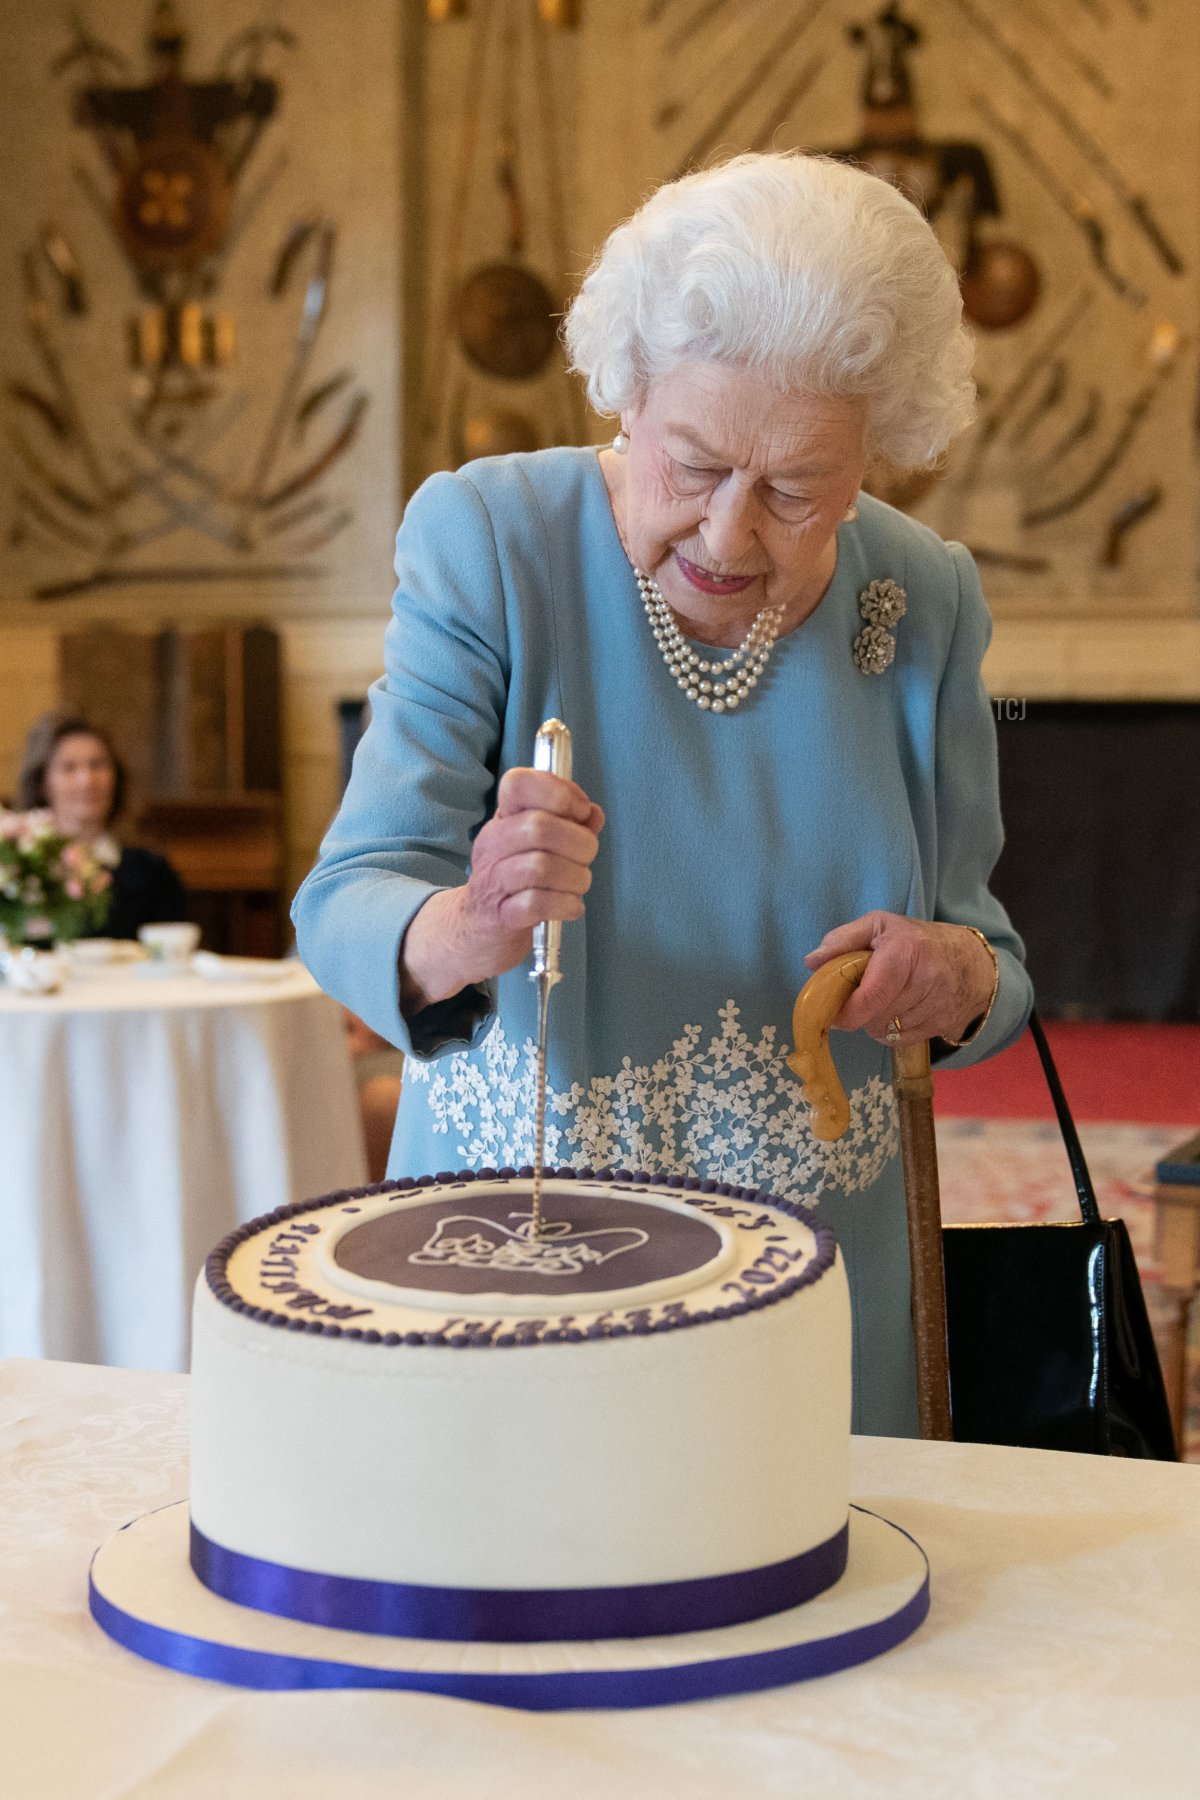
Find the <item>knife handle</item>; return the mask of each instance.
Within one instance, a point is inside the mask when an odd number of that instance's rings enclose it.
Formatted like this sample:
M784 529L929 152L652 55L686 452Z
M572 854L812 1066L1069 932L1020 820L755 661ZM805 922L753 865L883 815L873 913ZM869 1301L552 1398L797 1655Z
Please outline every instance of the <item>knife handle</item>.
M572 776L572 744L570 731L560 719L550 718L544 722L537 734L534 749L533 766L535 770L548 772L568 781ZM547 974L552 980L558 980L562 922L554 919L534 926L532 980Z

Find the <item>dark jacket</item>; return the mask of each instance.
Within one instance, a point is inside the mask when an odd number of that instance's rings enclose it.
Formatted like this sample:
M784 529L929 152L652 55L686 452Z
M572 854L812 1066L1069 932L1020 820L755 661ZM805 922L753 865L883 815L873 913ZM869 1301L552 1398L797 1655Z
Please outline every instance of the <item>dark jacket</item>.
M113 875L112 901L107 920L91 934L114 938L135 939L140 926L150 923L181 921L188 917L186 892L175 870L165 857L143 848L125 847Z

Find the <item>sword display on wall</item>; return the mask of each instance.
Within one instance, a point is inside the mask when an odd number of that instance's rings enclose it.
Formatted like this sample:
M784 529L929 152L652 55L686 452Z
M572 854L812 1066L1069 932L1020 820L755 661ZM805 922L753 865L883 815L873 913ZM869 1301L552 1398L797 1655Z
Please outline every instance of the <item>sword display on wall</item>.
M1076 42L1059 28L1053 19L1049 17L1036 0L1010 0L1054 46L1060 57L1071 65L1104 100L1112 101L1116 92L1101 69L1081 52Z
M1130 399L1112 439L1088 472L1065 493L1041 505L1027 509L1022 516L1023 527L1030 529L1045 525L1070 514L1093 498L1123 461L1155 399L1175 365L1184 341L1176 327L1166 322L1155 329L1148 349L1153 372Z
M1113 264L1109 256L1107 229L1089 201L1071 188L1041 154L1029 137L1004 116L982 93L975 92L970 95L971 103L991 128L998 133L1032 172L1059 208L1082 233L1093 264L1115 294L1139 309L1147 304L1147 296L1124 277Z
M351 522L350 508L332 501L294 537L280 523L286 501L315 487L357 439L368 397L347 370L310 380L314 346L328 312L335 229L321 214L306 214L286 232L265 285L282 312L300 271L307 278L274 395L264 404L265 428L247 448L226 442L252 391L236 384L237 322L216 303L226 261L287 161L281 152L250 189L243 178L279 105L281 86L263 71L267 52L295 45L291 32L269 21L239 31L229 40L209 78L194 79L186 70L188 34L172 0L151 6L144 79L136 79L126 58L73 20L71 41L51 66L56 77L83 77L72 93L73 122L90 135L100 154L99 173L76 161L77 184L126 262L139 305L114 347L113 365L124 369L126 438L106 421L73 335L90 306L85 271L67 232L57 222L44 226L22 256L27 343L37 363L35 378L15 373L3 384L10 415L3 432L20 471L13 495L33 537L71 548L75 573L34 586L32 598L48 600L145 578L131 559L150 543L194 533L233 558L247 579L277 578L280 556L302 559L322 549ZM153 575L160 584L226 578L223 567L205 573L191 547ZM342 410L319 447L302 441L340 395ZM268 541L274 557L270 577L252 561ZM295 560L282 566L288 577L302 572Z
M1063 433L1029 469L1030 476L1039 477L1059 465L1088 437L1098 424L1102 410L1102 403L1099 389L1093 386L1089 391L1081 411Z
M701 4L664 39L663 52L670 57L677 54L732 4L735 0L701 0Z
M1100 557L1101 563L1107 567L1117 567L1122 562L1125 539L1130 530L1159 507L1164 497L1164 490L1161 484L1155 483L1126 500L1114 513L1108 524Z
M954 478L954 487L965 494L974 486L987 451L1013 416L1043 369L1047 367L1079 327L1095 300L1096 290L1086 286L1073 296L1058 319L1040 343L1022 364L1010 383L984 411L972 436L963 465Z
M1097 138L1076 119L1024 54L1003 36L991 15L975 0L948 0L979 35L983 37L1041 107L1053 118L1063 133L1096 174L1115 195L1123 209L1171 274L1183 274L1186 265L1153 214L1148 197L1136 191L1117 167Z
M799 41L831 3L831 0L808 0L808 4L771 41L730 96L689 147L676 166L675 175L680 176L696 165L717 143L741 110L750 101L780 62L794 50Z
M781 97L777 105L767 117L751 142L750 150L762 152L772 149L775 135L782 127L800 102L812 88L828 64L828 56L818 52L808 60Z
M1014 446L1021 444L1031 437L1038 427L1059 404L1066 391L1068 379L1068 367L1065 357L1054 357L1050 365L1048 376L1042 390L1023 416L1014 424L1007 440Z
M658 53L664 77L679 84L676 93L668 92L652 116L655 129L662 132L695 107L705 110L732 70L738 70L761 43L764 15L761 10L764 0L748 0L732 16L732 28L710 31L703 41L703 60L690 61L672 53L664 41ZM769 8L773 0L764 1Z

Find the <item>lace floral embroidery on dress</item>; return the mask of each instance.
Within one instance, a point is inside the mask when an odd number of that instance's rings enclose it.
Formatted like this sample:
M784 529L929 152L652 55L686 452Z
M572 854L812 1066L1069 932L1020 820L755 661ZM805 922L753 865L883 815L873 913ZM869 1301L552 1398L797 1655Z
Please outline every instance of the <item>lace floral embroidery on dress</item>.
M765 1187L781 1197L813 1205L826 1187L849 1193L870 1187L898 1149L898 1122L892 1086L876 1075L850 1093L851 1127L837 1143L822 1143L813 1136L798 1082L783 1063L789 1046L777 1044L774 1026L765 1026L756 1043L742 1030L739 1007L731 999L720 1011L721 1030L701 1049L702 1026L688 1025L660 1061L636 1067L626 1057L617 1072L559 1091L547 1086L546 1161L626 1166ZM426 1083L436 1133L456 1135L455 1153L468 1166L523 1165L533 1159L536 1047L532 1037L513 1045L498 1020L479 1049L428 1063L408 1060L405 1081Z

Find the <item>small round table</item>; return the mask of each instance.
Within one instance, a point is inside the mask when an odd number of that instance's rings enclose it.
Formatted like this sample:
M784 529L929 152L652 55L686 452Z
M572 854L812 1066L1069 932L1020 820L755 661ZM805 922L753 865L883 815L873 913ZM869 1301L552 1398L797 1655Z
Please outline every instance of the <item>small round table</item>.
M342 1013L298 962L257 965L207 959L211 978L193 972L162 976L148 964L76 969L57 994L33 997L0 986L0 1213L5 1241L0 1263L0 1355L45 1357L170 1371L187 1368L192 1286L210 1248L236 1224L288 1202L365 1180L361 1129Z

